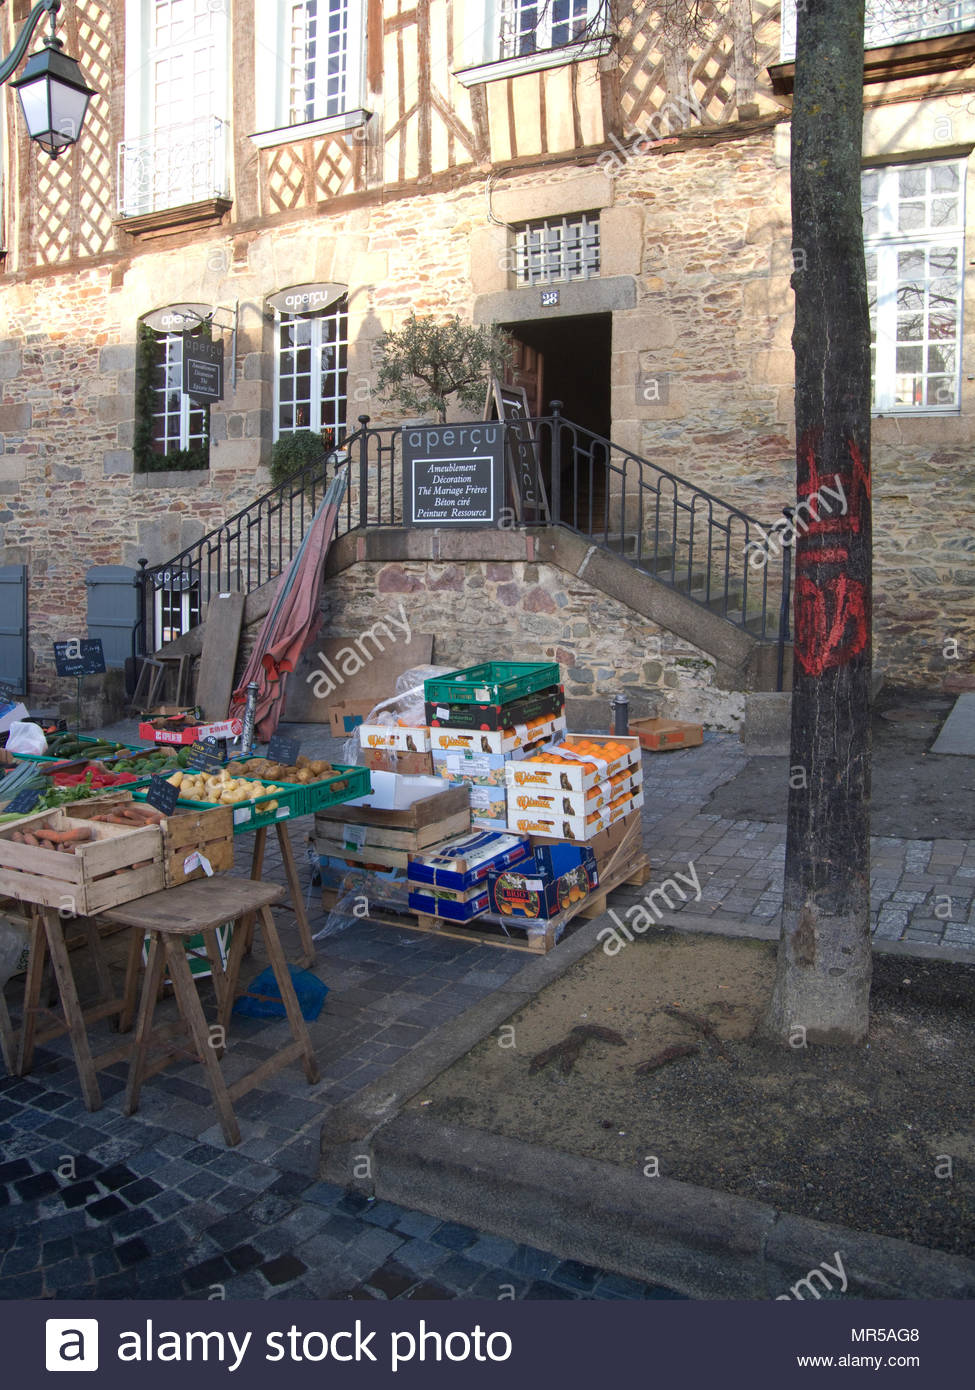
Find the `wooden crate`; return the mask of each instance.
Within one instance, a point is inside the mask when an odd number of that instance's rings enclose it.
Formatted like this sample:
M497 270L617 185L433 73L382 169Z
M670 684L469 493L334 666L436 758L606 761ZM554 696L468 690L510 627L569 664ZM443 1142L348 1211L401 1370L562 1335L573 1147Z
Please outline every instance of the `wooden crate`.
M470 830L470 801L468 787L451 787L430 779L429 792L398 811L382 805L366 806L343 804L318 810L315 816L316 845L320 854L336 858L354 858L356 862L381 864L387 867L406 867L411 854ZM380 779L393 775L378 773L374 779L374 787L383 787Z
M181 808L161 822L158 828L161 838L166 888L207 876L201 864L187 872L183 863L194 851L204 855L215 873L231 869L234 863L234 828L232 808L228 806L209 809ZM100 813L109 807L131 801L133 795L126 789L119 790L101 798L72 803L64 808L67 814L78 819L89 819L93 813Z
M165 887L162 838L158 826L125 828L67 815L63 807L29 816L0 828L0 893L8 893L18 900L68 910L78 915L93 915L103 910L161 890ZM67 830L90 824L95 838L77 845L73 854L15 843L11 838L14 831L30 831L32 827Z

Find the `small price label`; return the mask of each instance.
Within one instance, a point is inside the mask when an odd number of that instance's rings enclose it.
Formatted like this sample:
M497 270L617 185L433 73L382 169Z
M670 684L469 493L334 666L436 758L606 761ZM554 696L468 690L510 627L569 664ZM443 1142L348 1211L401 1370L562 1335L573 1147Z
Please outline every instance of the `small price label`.
M148 803L167 816L172 814L179 798L179 788L168 781L165 776L153 776L150 780L146 796Z
M3 810L3 814L26 813L32 811L40 799L42 794L40 790L33 788L27 788L20 790Z
M195 742L191 746L187 764L188 768L199 770L219 769L223 764L220 748L220 740L215 736L211 735Z
M366 841L367 827L364 825L355 825L345 824L343 832L343 842L346 847L356 849L360 849L364 846Z
M269 760L290 766L295 764L300 752L300 741L275 734L269 741L266 755Z

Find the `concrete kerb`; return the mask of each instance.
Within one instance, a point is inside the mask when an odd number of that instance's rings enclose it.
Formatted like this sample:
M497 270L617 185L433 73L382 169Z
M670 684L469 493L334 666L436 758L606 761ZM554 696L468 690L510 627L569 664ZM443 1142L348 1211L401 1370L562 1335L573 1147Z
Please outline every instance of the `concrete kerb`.
M865 1298L975 1298L975 1262L911 1243L812 1221L735 1195L665 1178L650 1180L617 1166L464 1126L428 1121L421 1112L405 1110L410 1100L596 946L604 918L594 918L552 952L529 962L507 985L438 1029L421 1049L400 1059L385 1075L327 1113L321 1129L321 1177L343 1186L548 1250L561 1257L598 1265L632 1278L657 1281L696 1298L775 1298L807 1275L811 1266L841 1249L854 1296ZM680 912L661 925L696 932L775 940L779 929L766 923L722 922ZM874 942L875 949L897 955L975 963L975 953L906 943Z

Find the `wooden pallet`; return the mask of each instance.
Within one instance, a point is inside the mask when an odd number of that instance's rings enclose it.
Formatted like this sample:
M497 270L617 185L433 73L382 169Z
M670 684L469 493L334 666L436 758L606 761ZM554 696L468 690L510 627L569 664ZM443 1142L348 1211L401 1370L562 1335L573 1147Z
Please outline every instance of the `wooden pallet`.
M650 877L650 864L642 855L639 859L623 865L606 875L597 892L547 922L544 928L510 919L502 920L492 914L479 915L468 925L420 913L387 910L372 912L361 920L408 930L420 931L448 938L539 954L547 953L558 943L569 923L577 916L588 919L601 915L606 911L608 895L624 884L642 886ZM335 907L339 896L336 890L324 889L322 895L323 908L329 912Z

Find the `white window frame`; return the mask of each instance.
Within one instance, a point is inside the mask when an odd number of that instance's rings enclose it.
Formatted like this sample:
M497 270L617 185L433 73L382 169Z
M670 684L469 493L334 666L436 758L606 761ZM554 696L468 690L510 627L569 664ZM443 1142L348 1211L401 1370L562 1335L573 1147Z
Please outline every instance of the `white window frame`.
M250 137L257 147L265 148L288 141L363 126L370 116L365 106L365 64L367 7L366 0L348 0L347 46L343 109L292 123L292 17L295 0L255 0L255 115L257 130ZM330 0L318 0L318 4L327 4Z
M515 224L515 277L517 288L523 288L591 279L599 276L601 263L600 226L600 212L596 210L557 217L537 219ZM577 268L573 270L571 260L576 260Z
M483 27L470 35L466 47L465 65L453 74L466 87L602 56L610 51L613 41L610 26L609 6L605 0L587 0L587 20L590 30L585 39L552 46L552 0L538 0L543 12L538 25L539 43L535 52L518 53L511 40L515 8L521 8L524 0L487 0L483 7L484 18ZM601 15L605 22L601 28L593 22Z
M207 407L196 404L182 390L182 351L183 339L181 333L156 334L157 344L163 346L163 361L152 368L153 377L152 386L154 405L151 417L153 424L160 418L167 422L163 428L162 442L166 445L166 452L159 456L165 458L170 452L195 447L208 447L210 435ZM164 397L173 390L173 379L178 383L180 398L178 443L174 435L171 440L168 430L168 419L175 411L155 409L156 397ZM195 412L203 415L203 431L197 434L192 433L192 416ZM168 380L162 387L156 385L155 377L161 366Z
M344 442L347 425L348 397L348 296L344 295L325 309L313 315L286 315L275 309L274 329L273 441L286 434L308 429L317 434L324 428L336 428L335 448ZM301 320L310 323L310 391L308 423L282 427L280 422L282 402L282 356L285 349L282 344L282 328L287 323ZM346 366L338 365L335 378L338 384L344 384L345 392L331 391L326 397L337 406L344 401L344 411L336 411L343 417L333 426L322 421L322 407L324 399L321 365L322 347L330 344L323 339L323 323L337 321L340 332L334 341L341 357L344 348Z
M185 583L163 584L154 589L154 632L158 650L201 623L200 602L200 583ZM177 632L174 625L163 625L163 604L164 596L168 597L171 612L174 605L174 598L179 598L179 629ZM164 632L170 635L164 636Z
M975 28L975 0L866 0L866 16L864 38L865 49L881 48L896 44L964 32ZM781 62L795 61L797 0L782 0Z
M876 307L871 319L875 326L875 355L872 414L879 415L958 415L961 408L961 365L963 333L965 257L965 189L967 160L956 159L871 165L862 172L879 175L877 235L864 236L865 252L877 256ZM926 383L929 376L946 376L950 373L928 372L926 358L931 339L931 307L929 301L930 275L924 278L924 332L921 339L906 341L900 346L920 347L923 355L921 379L925 384L919 404L896 401L898 372L897 367L897 335L899 275L898 255L909 250L923 251L926 259L933 249L955 249L958 272L957 314L955 344L954 400L941 404L926 403ZM928 170L940 166L957 167L960 175L957 217L953 225L900 232L896 229L899 198L898 175L908 168ZM935 195L926 192L925 201Z
M124 216L197 201L202 197L228 195L228 165L226 157L229 55L229 28L226 5L207 4L206 11L212 32L158 49L153 46L156 0L135 0L125 6L125 47L124 118L125 138L119 153L119 208ZM184 113L179 121L156 126L155 109L154 64L166 54L185 59L211 46L213 51L211 110L202 114ZM143 206L147 195L125 185L139 181L164 193L159 203L150 192L148 206ZM175 193L165 194L174 181L173 169L185 168L184 176L175 178ZM156 165L163 166L162 173L152 173ZM185 197L178 190L185 183Z

